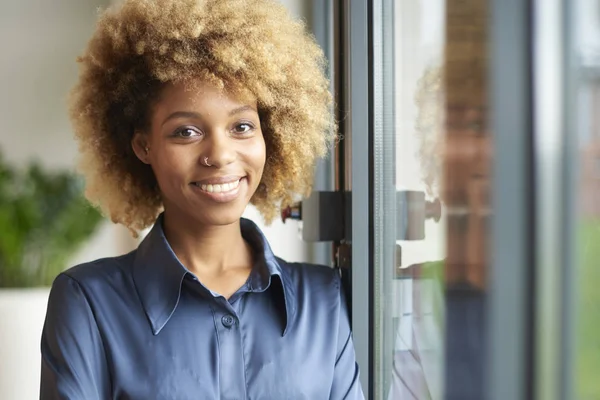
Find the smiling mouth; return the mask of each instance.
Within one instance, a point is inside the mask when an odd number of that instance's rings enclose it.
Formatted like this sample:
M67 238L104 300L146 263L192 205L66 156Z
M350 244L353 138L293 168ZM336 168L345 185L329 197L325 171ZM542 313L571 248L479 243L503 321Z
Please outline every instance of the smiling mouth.
M196 182L192 183L203 191L209 193L226 193L235 191L239 186L241 178L237 180L232 182L217 184L201 184Z

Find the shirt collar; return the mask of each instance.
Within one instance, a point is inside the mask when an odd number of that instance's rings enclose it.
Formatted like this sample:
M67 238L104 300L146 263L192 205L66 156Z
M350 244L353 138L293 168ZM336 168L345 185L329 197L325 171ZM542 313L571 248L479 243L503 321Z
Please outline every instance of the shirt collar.
M165 326L174 312L179 302L183 280L190 271L183 266L177 258L167 240L162 227L163 219L162 213L151 230L141 243L136 252L133 267L133 278L135 286L154 334L157 335ZM282 288L285 305L285 322L283 333L285 335L296 310L294 287L291 283L289 274L281 266L281 261L275 257L265 237L256 224L250 220L242 218L240 222L242 234L254 250L258 265L264 265L267 271L257 274L255 270L251 282L252 291L263 292L267 290L274 281Z

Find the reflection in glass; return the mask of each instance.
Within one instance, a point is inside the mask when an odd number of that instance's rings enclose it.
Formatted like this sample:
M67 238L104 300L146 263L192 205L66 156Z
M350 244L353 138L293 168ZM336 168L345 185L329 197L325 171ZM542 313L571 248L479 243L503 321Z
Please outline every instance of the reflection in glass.
M374 323L375 399L483 399L485 330L485 283L488 258L489 178L491 159L491 140L487 127L487 4L485 0L382 0L375 3L374 22L374 169L375 319Z
M574 375L575 389L578 399L600 399L600 381L597 376L600 369L600 320L597 315L600 310L600 241L600 2L592 0L578 0L568 4L575 8L573 24L579 83L577 94L576 121L579 152L579 187L577 207L578 220L577 233L578 282L576 291L577 299L576 307L577 315L575 356L576 360Z

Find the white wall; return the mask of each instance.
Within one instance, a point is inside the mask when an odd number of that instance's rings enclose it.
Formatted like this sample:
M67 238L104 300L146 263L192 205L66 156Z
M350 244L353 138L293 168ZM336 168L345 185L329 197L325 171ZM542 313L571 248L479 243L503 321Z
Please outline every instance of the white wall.
M10 162L22 164L32 159L38 159L49 168L74 168L77 150L66 112L66 95L76 79L77 69L75 58L84 48L93 30L98 7L105 7L107 0L21 0L0 3L0 47L2 60L0 67L0 148ZM119 255L133 248L135 243L124 228L106 222L92 240L73 259L72 264L107 256ZM305 260L307 254L306 245L299 240L295 222L290 222L285 225L278 223L264 229L277 255L290 260ZM301 0L286 0L282 1L296 17L308 19L310 2ZM263 226L260 216L252 208L245 214Z
M4 2L0 6L0 47L3 61L0 65L0 149L9 161L22 164L36 158L49 168L72 168L75 164L77 149L66 113L66 97L69 89L75 81L77 72L76 57L84 47L93 29L97 8L104 5L104 0L60 0L54 1L29 0ZM77 262L119 253L130 246L130 242L124 234L126 230L113 227L106 224L73 262Z

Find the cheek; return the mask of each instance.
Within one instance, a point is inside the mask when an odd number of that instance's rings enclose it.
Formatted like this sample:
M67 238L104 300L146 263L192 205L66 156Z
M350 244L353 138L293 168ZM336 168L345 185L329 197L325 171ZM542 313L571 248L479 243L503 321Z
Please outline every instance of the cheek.
M250 139L252 140L241 141L236 143L236 151L238 155L238 160L246 166L256 172L263 169L266 158L266 151L264 139L261 136Z
M256 168L262 170L264 167L266 160L266 147L264 139L262 137L258 140L256 140L253 146L249 148L249 153L255 167Z
M152 165L155 175L158 181L161 186L170 185L178 185L179 181L185 179L185 174L184 172L188 170L189 158L185 154L164 150L157 155Z

